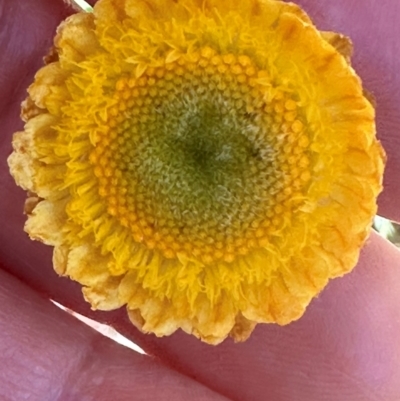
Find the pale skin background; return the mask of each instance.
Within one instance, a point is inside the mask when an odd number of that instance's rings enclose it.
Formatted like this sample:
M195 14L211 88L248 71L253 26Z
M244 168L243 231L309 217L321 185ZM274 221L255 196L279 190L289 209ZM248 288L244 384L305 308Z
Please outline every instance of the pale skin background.
M18 115L21 100L51 42L56 26L69 12L60 0L0 0L0 400L5 401L98 401L109 400L206 401L399 401L400 394L400 251L374 233L363 249L359 263L351 274L331 282L319 298L313 301L304 317L287 327L259 325L250 339L244 344L234 344L229 340L217 347L208 346L182 333L161 339L140 334L128 323L124 310L107 313L93 313L81 298L79 285L56 276L51 267L51 248L30 241L22 230L24 218L21 212L25 196L22 190L16 188L7 171L6 158L11 151L10 141L13 132L23 127ZM355 44L354 64L369 91L374 92L378 105L378 135L389 154L385 176L385 190L379 200L379 214L400 221L400 45L400 0L299 0L321 29L339 30L351 36ZM111 324L146 350L152 357L142 356L103 337L48 302L49 297L83 314Z

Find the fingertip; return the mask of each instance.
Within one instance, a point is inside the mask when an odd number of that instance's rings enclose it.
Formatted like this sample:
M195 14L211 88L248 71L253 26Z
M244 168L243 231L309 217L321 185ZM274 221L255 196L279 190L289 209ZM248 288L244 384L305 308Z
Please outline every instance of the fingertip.
M70 11L61 0L32 0L28 2L21 0L4 0L0 12L0 50L2 57L2 62L0 66L0 86L2 90L2 95L0 99L0 114L8 112L8 108L14 106L17 100L19 104L25 96L27 85L32 81L34 73L42 64L42 58L51 47L55 30L60 21L72 12Z

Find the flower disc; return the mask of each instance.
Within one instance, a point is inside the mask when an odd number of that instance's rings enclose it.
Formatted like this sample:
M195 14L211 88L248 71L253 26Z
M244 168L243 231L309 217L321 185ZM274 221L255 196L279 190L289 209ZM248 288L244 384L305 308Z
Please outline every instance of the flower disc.
M348 62L350 42L339 34L318 31L303 11L293 4L272 0L246 0L236 4L222 0L99 0L92 14L78 13L66 20L59 28L55 41L55 52L37 74L23 107L25 130L14 135L14 152L8 161L16 182L28 191L26 230L30 236L54 247L54 270L83 284L84 295L94 308L110 310L126 304L131 321L143 331L167 336L180 328L210 343L218 343L229 335L238 340L246 339L258 321L285 324L300 317L313 297L317 295L331 278L343 275L354 267L376 211L376 198L381 189L384 153L375 137L374 108L364 95L361 83Z

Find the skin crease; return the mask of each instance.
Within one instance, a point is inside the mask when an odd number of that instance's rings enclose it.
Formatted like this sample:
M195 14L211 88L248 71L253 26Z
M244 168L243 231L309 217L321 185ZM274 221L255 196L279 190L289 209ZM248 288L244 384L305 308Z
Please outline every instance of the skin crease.
M0 89L0 183L2 190L0 194L0 344L0 399L7 401L26 399L42 401L107 400L167 400L298 401L398 401L400 397L400 347L398 336L400 329L400 252L376 234L372 235L363 250L358 265L352 273L341 279L334 280L310 306L302 319L287 326L259 325L247 343L235 344L228 340L215 348L182 333L160 339L139 334L127 320L124 309L109 313L92 312L83 300L78 284L57 277L51 266L51 249L28 239L22 228L25 218L21 212L25 195L14 183L8 172L5 159L11 151L11 134L23 127L18 115L20 102L26 96L25 91L49 46L56 26L69 12L59 0L0 0ZM385 190L379 200L379 214L400 221L400 209L397 205L400 194L398 178L400 171L400 64L398 39L400 31L396 18L400 11L400 3L396 0L382 0L378 4L371 0L299 0L299 4L308 12L320 28L339 31L350 35L355 45L354 64L366 87L376 96L378 134L388 154L388 162L385 174ZM48 296L82 313L111 324L147 350L154 358L140 356L105 339L48 303Z

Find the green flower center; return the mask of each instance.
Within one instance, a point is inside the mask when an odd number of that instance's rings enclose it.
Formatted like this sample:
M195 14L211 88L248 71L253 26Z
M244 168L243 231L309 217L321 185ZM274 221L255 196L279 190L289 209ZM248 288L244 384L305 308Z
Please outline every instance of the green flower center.
M112 111L109 123L110 132L93 151L91 159L100 183L99 192L107 200L109 213L117 217L122 225L131 228L136 241L145 243L147 247L160 249L166 257L187 256L201 257L206 264L219 259L232 262L237 254L245 255L251 248L262 246L270 237L270 231L279 229L293 209L293 192L300 191L308 179L308 158L304 151L308 145L294 100L273 89L272 84L265 86L251 62L246 59L245 69L235 57L228 64L221 59L203 57L196 64L188 62L171 63L157 69L147 69L140 78L125 77L117 82L118 106Z

